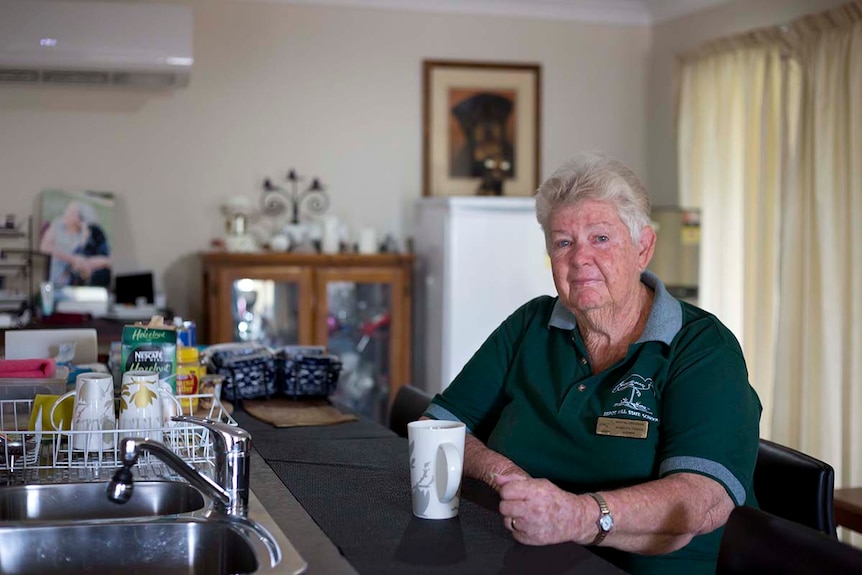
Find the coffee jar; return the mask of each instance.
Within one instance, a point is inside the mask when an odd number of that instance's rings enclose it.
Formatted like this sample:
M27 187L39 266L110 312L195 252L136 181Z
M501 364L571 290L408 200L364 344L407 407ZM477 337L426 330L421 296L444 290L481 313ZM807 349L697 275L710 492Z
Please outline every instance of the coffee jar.
M195 395L199 393L199 387L201 379L206 373L205 367L201 363L197 347L187 346L178 346L177 351L177 358L176 383L177 395L184 412L193 414L198 407L198 397L184 398L183 396Z

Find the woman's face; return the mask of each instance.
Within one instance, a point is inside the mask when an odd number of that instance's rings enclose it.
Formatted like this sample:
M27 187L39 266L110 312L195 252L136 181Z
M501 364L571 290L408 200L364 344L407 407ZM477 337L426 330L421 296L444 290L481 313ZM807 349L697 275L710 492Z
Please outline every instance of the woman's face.
M552 214L550 222L549 251L556 288L564 305L574 312L586 312L603 309L612 312L616 309L635 304L640 282L640 275L650 261L654 249L655 235L651 227L647 226L642 231L640 240L637 245L633 243L629 230L620 218L616 206L608 201L587 200L577 204L559 208Z

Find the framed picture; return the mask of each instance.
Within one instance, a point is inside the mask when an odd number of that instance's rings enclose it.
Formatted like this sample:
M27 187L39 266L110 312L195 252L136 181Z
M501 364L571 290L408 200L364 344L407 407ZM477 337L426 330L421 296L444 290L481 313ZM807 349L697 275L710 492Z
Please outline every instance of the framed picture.
M111 284L114 194L110 192L92 191L74 191L49 189L42 191L40 206L40 218L39 251L50 255L49 279L56 287L71 286L96 286L110 288Z
M529 64L425 60L423 64L423 196L493 195L531 196L539 185L540 161L540 138L541 66Z

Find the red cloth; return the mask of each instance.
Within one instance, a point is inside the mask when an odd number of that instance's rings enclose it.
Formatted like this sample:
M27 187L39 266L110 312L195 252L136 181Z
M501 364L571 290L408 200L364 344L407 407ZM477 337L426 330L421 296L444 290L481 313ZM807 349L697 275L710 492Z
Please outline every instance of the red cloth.
M50 357L45 359L12 359L0 360L0 378L49 378L55 376L56 368L55 360Z

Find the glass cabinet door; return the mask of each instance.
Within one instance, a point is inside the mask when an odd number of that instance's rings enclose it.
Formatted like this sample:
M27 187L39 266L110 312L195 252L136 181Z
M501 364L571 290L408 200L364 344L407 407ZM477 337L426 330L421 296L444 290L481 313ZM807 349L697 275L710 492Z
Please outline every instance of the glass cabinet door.
M218 331L220 342L255 342L274 347L299 344L310 340L312 332L310 308L312 283L310 271L304 270L258 270L245 268L241 270L226 269L220 283L223 292L220 298L221 312L221 324Z
M332 399L376 421L386 422L391 391L403 382L401 348L394 344L402 329L398 319L403 317L402 296L404 287L401 276L391 270L355 269L325 269L317 273L317 293L325 299L319 303L321 312L316 325L317 343L326 346L329 352L340 356L343 366L337 389Z

